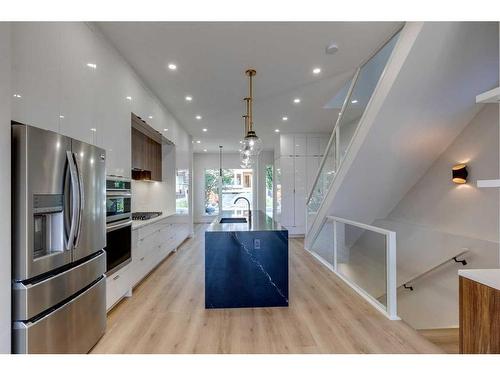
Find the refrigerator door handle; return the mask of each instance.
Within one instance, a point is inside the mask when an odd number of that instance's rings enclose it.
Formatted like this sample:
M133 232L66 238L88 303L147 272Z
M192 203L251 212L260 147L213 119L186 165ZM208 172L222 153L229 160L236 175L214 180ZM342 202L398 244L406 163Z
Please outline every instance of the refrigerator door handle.
M78 186L79 203L78 210L78 223L76 232L75 237L75 247L77 247L79 243L80 239L82 223L82 215L84 207L85 201L85 197L84 186L82 178L81 167L76 154L74 154L74 158L76 167Z
M67 250L70 250L74 248L75 237L77 228L78 220L78 213L80 204L80 200L78 183L78 179L74 156L74 155L71 151L67 151L67 156L70 176L71 184L71 218L70 231L68 237Z

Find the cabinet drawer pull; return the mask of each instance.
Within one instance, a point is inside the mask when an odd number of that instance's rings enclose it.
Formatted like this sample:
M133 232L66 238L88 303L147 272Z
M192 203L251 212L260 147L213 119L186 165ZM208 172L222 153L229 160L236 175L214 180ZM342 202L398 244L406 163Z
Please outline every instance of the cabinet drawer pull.
M116 280L120 278L120 275L115 275L117 276L113 277L113 280Z

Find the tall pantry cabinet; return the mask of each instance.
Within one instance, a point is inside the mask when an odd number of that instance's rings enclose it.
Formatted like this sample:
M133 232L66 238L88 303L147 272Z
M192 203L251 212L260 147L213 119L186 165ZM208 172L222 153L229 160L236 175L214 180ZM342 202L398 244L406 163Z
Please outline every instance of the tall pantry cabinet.
M281 201L277 203L281 208L281 214L279 218L281 225L288 229L290 235L300 236L305 234L306 222L306 204L307 196L311 189L329 138L329 134L282 134L278 145L279 149L274 151L279 157L281 195L276 198Z

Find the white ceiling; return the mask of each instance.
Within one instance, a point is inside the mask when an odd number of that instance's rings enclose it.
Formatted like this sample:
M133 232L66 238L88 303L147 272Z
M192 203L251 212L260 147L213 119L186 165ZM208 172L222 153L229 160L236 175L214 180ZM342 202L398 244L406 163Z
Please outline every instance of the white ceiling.
M396 31L400 24L392 22L362 22L294 23L286 22L258 23L254 22L238 23L104 22L97 25L191 135L202 143L193 145L195 152L216 152L221 144L226 151L237 151L243 132L244 97L247 93L247 79L243 72L250 66L258 71L254 81L254 121L256 133L263 139L265 149L272 149L277 127L282 132L330 132L338 113L337 108L324 108L349 79L357 66L367 58ZM337 43L339 50L334 55L327 55L324 50L330 43ZM313 67L320 67L323 71L317 76L312 74ZM176 71L168 70L167 65L172 62L178 66ZM193 97L192 103L185 101L186 94ZM295 96L302 100L298 105L293 103ZM288 122L281 121L282 116L288 116ZM194 119L197 114L203 116L202 120Z

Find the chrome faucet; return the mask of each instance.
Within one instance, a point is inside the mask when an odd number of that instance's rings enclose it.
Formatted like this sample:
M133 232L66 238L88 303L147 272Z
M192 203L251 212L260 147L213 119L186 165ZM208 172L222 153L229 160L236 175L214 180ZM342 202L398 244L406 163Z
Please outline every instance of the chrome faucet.
M238 200L243 199L246 201L247 201L248 207L248 218L249 226L251 227L252 218L251 211L251 205L248 199L244 197L240 196L234 200L233 204L236 204Z

